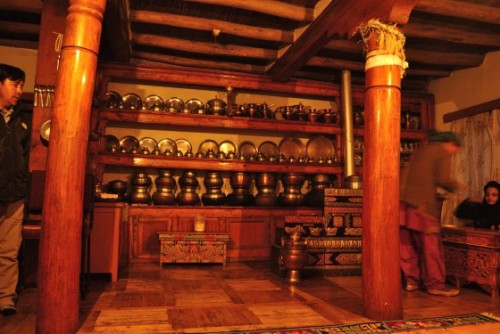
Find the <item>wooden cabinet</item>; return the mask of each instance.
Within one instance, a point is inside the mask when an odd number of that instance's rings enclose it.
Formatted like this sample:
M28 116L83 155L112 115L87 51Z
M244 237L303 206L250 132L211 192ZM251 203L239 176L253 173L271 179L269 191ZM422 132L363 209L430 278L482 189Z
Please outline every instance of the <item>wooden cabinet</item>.
M127 204L121 203L94 203L94 223L91 235L90 244L90 273L109 273L113 282L117 281L120 262L120 243L123 248L123 237L119 236L123 232L124 224L123 225L124 210Z
M471 227L444 226L442 230L442 238L444 246L444 253L447 275L453 277L458 288L461 282L476 282L487 291L491 294L493 298L498 298L500 293L500 235L498 231Z
M228 261L265 261L270 259L271 246L275 237L276 226L284 227L284 216L289 215L322 215L321 209L305 208L294 209L280 208L267 209L263 208L225 207L166 207L144 206L130 206L128 216L128 223L130 239L129 251L130 255L130 261L138 262L145 261L159 261L160 243L158 239L158 232L192 232L194 228L194 220L197 215L204 215L206 223L205 233L227 233L231 236L227 247L227 255Z
M227 91L238 92L230 104L247 102L239 100L252 94L265 94L267 101L255 100L278 106L289 103L288 97L294 97L294 102L303 101L313 109L326 105L337 109L337 119L336 123L323 123L304 120L260 119L245 117L175 113L164 111L112 108L96 103L92 113L92 132L90 145L89 166L102 182L119 171L124 180L136 171L147 171L153 180L159 169L175 170L177 178L183 170L198 171L200 179L205 171L219 171L225 180L225 195L231 192L227 181L233 171L254 173L268 172L278 174L301 173L311 176L322 174L331 176L333 187L343 187L343 135L340 107L340 87L332 84L301 80L278 83L260 76L204 70L190 72L177 68L161 68L112 64L100 64L98 85L96 92L96 101L102 101L104 96L118 84L128 85L125 91L138 94L144 100L147 94L143 85L150 85L165 93L156 93L166 100L174 94L171 89L202 91L210 90L219 92L223 100ZM206 218L208 232L229 233L228 260L269 260L274 231L277 224L282 224L285 216L294 215L323 215L322 207L289 207L173 206L153 206L131 205L128 215L128 259L135 261L157 261L159 252L158 231L187 232L193 231L193 219L200 211ZM185 138L211 139L217 136L232 136L241 142L246 137L277 142L281 139L296 137L306 141L318 136L325 136L334 143L337 159L328 162L316 161L308 163L230 159L214 159L146 154L113 153L106 149L105 135L113 134L114 130L117 137L135 131L141 136L158 135L157 140L176 133ZM419 125L401 131L402 141L419 142L425 138L425 131L432 126L432 97L421 93L402 94L402 110L411 110L408 114L413 121L418 118ZM353 87L352 93L355 105L362 108L364 87ZM354 131L355 137L363 138L363 127L361 123ZM279 184L277 194L284 189ZM362 161L357 172L361 175ZM197 147L193 144L193 153L197 152ZM302 193L308 190L304 187Z

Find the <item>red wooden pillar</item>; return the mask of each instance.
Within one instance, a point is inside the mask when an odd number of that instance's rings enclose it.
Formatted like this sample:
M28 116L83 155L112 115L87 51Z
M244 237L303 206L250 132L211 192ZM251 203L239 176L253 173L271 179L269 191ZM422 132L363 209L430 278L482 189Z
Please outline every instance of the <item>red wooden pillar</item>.
M368 41L365 80L365 105L363 187L362 275L364 312L367 317L378 320L389 319L402 319L402 308L399 256L399 170L400 138L401 76L402 72L401 59L396 56L384 55L384 50L380 50L377 41L378 33L373 33Z
M79 289L83 208L82 202L90 114L104 10L106 0L71 0L67 16L53 108L50 139L47 162L47 175L41 234L38 284L37 333L48 334L68 334L77 332L79 321Z

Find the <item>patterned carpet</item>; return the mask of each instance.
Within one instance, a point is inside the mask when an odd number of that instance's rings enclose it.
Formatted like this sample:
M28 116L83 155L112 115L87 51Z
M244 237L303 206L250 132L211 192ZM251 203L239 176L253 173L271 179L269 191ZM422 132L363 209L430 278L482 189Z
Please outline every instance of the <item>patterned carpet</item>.
M333 334L357 334L380 333L396 333L414 331L420 331L438 329L446 330L452 327L500 322L500 319L490 314L468 314L446 317L431 318L407 320L402 320L375 322L370 322L354 324L349 324L315 327L293 328L265 330L236 331L224 332L224 334ZM213 334L219 333L222 334L222 332L214 332Z

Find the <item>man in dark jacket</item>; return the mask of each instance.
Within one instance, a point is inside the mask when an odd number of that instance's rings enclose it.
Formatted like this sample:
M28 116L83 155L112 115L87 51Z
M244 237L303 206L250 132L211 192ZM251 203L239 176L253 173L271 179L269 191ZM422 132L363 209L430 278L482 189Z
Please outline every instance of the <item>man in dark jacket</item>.
M0 110L1 114L0 121L0 313L5 316L16 313L15 301L17 297L16 292L19 271L18 262L18 255L22 237L22 224L24 209L24 201L27 191L27 176L30 130L27 122L20 113L18 102L21 98L25 77L24 71L16 67L0 63Z

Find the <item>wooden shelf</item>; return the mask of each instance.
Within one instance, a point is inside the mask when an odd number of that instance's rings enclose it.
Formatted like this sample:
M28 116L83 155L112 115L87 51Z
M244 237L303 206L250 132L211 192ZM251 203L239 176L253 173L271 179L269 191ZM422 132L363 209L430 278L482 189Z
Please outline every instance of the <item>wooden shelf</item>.
M184 114L179 113L159 112L144 110L136 111L132 110L100 108L95 110L99 119L103 120L132 123L172 125L176 126L197 127L216 129L246 130L254 132L256 131L275 131L294 133L301 133L336 135L342 133L342 129L337 124L326 124L301 121L276 120L264 119L255 119L247 117L235 117L212 115Z
M339 174L344 169L337 164L329 164L325 163L321 164L292 163L277 163L253 161L227 160L189 158L181 157L171 157L151 155L131 154L111 154L101 153L95 157L97 163L106 165L151 168L194 170L227 171L269 172L284 173L326 174Z

